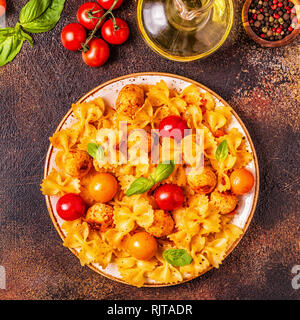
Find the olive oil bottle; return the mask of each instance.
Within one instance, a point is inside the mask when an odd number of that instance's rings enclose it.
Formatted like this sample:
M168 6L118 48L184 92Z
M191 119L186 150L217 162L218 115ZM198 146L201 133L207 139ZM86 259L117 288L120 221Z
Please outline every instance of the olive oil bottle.
M226 39L230 31L233 21L233 5L232 0L139 0L138 3L137 15L138 25L142 35L146 42L154 51L167 58L172 60L183 61L190 61L205 57L219 48Z

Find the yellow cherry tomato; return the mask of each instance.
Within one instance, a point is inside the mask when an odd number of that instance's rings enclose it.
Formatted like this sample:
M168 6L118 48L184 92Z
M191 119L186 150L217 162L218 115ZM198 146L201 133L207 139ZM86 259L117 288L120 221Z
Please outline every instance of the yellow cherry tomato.
M127 249L130 254L137 259L142 260L148 260L150 259L156 254L157 250L157 242L155 238L148 233L146 232L139 232L135 234L128 240L127 245Z
M248 193L252 188L254 184L254 178L251 172L246 169L242 168L243 169L237 169L232 172L230 176L231 190L234 194L238 195L242 195Z
M113 199L118 190L118 183L115 177L112 175L108 173L97 173L92 177L88 187L88 190L90 195L96 202L103 203L107 202Z

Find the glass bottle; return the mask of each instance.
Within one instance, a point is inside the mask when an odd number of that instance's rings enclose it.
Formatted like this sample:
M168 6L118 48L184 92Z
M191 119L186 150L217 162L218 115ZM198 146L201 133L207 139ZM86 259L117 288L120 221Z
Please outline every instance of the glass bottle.
M228 36L232 26L234 13L232 0L138 0L137 15L138 27L145 41L154 51L167 58L172 60L183 61L190 61L205 57L215 51L221 46Z

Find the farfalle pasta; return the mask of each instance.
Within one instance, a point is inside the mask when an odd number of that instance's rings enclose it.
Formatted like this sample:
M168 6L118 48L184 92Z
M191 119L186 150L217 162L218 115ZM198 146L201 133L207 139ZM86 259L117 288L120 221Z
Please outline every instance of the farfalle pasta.
M198 276L212 267L218 268L233 243L239 239L243 231L232 223L241 193L232 191L237 189L236 181L231 178L231 172L243 169L254 158L247 148L245 137L236 128L228 129L231 122L231 108L216 103L211 94L191 85L179 92L169 89L164 80L154 85L127 85L119 93L114 106L108 106L100 97L88 102L75 104L71 107L77 121L68 128L57 132L49 139L56 151L56 166L42 182L41 189L44 195L60 197L59 202L67 194L84 200L86 210L81 216L63 223L62 228L65 233L64 246L77 250L81 265L97 263L104 269L111 263L117 266L121 279L132 285L140 287L147 283L174 284ZM178 128L187 134L179 138L162 134L161 122L171 118L171 124L179 123ZM198 148L203 149L201 164L205 167L198 171ZM197 142L195 130L201 130L202 140ZM180 154L185 145L189 152ZM118 186L112 190L110 180ZM172 199L166 202L164 197ZM176 191L179 198L175 199ZM147 257L144 252L150 252Z

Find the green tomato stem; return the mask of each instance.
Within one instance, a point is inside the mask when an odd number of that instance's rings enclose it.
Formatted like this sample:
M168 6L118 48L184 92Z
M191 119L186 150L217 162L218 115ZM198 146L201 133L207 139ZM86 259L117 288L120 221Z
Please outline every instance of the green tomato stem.
M100 18L99 19L95 27L89 36L86 40L84 44L82 44L82 46L85 53L88 49L89 49L88 44L90 41L94 36L98 29L98 28L104 19L108 14L112 14L112 11L115 6L119 0L114 0L114 2L110 8L110 9L106 11L102 17Z

